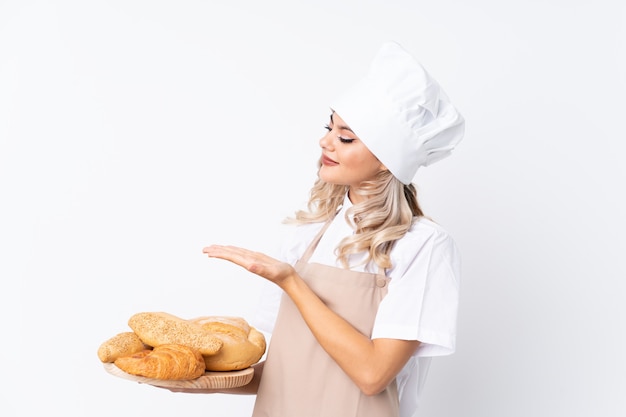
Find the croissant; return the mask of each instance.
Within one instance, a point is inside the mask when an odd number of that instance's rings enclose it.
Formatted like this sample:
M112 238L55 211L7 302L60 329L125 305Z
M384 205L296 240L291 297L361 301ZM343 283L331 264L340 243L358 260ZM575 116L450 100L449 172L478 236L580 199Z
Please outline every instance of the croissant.
M222 341L222 347L216 354L210 355L203 355L206 369L210 371L228 371L245 369L258 362L265 352L266 346L265 337L257 330L249 325L244 319L239 317L207 316L189 320L193 323L199 324L204 330L210 332Z
M97 353L100 360L104 363L109 363L113 362L118 358L124 356L128 356L148 348L134 332L123 332L114 336L101 344Z
M188 380L197 378L203 375L205 371L205 364L202 356L198 350L183 345L171 344L167 344L158 346L151 350L144 350L129 356L121 357L115 360L114 364L119 368L125 372L133 375L162 380Z
M189 321L164 312L145 312L135 314L129 319L128 324L131 328L145 344L152 347L156 347L165 344L178 344L188 346L198 350L203 355L212 355L218 352L222 346L222 341L210 332L198 325Z

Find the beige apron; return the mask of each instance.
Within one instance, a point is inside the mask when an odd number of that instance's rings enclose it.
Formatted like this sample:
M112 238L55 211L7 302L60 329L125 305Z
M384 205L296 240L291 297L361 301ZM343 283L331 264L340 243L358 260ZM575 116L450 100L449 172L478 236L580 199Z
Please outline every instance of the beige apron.
M382 392L373 396L364 395L354 383L322 348L314 337L291 299L283 294L253 412L253 417L393 417L399 415L397 389L395 380ZM326 305L370 338L379 303L387 293L388 278L383 274L359 272L308 262L310 257L330 222L328 222L313 241L295 267L297 272Z

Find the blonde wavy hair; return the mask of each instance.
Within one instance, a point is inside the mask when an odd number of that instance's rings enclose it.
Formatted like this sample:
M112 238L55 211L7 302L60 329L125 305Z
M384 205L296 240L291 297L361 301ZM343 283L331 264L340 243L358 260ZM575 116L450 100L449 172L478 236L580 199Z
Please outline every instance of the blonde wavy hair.
M372 180L363 182L358 190L358 194L366 197L363 202L353 205L346 213L346 220L353 226L355 233L343 239L336 249L336 254L343 267L349 268L348 259L350 255L367 251L369 255L364 262L374 261L380 268L387 269L391 267L390 253L395 241L403 237L411 227L415 219L424 215L418 203L416 189L413 184L405 185L392 175L388 170L379 172ZM341 206L348 191L348 186L327 183L318 178L311 189L307 209L296 211L295 217L287 218L284 223L300 224L322 222L333 218Z

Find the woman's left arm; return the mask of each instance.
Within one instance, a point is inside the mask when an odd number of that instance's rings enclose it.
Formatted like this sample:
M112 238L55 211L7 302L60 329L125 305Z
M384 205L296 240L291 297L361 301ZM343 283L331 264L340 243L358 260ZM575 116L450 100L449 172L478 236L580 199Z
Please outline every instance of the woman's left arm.
M415 351L419 345L419 341L413 341L393 339L371 339L358 331L349 323L326 306L297 273L293 267L287 263L281 262L264 254L237 247L212 245L202 251L209 256L230 261L278 285L294 302L314 336L325 350L365 394L374 395L382 391L393 380Z

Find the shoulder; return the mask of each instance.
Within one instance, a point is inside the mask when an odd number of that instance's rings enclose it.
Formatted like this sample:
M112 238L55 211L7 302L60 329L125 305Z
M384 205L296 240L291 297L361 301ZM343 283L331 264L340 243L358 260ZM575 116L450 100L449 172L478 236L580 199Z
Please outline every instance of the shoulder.
M424 245L436 246L449 249L456 249L456 245L454 239L444 227L429 219L424 217L422 217L415 220L413 224L405 236L397 241L397 246L405 246L413 248L413 250Z
M407 233L395 243L394 248L391 253L394 273L401 276L407 271L420 267L425 267L432 268L435 264L446 265L454 271L458 270L460 262L460 256L458 248L455 241L449 232L441 225L429 219L423 217L416 220Z

